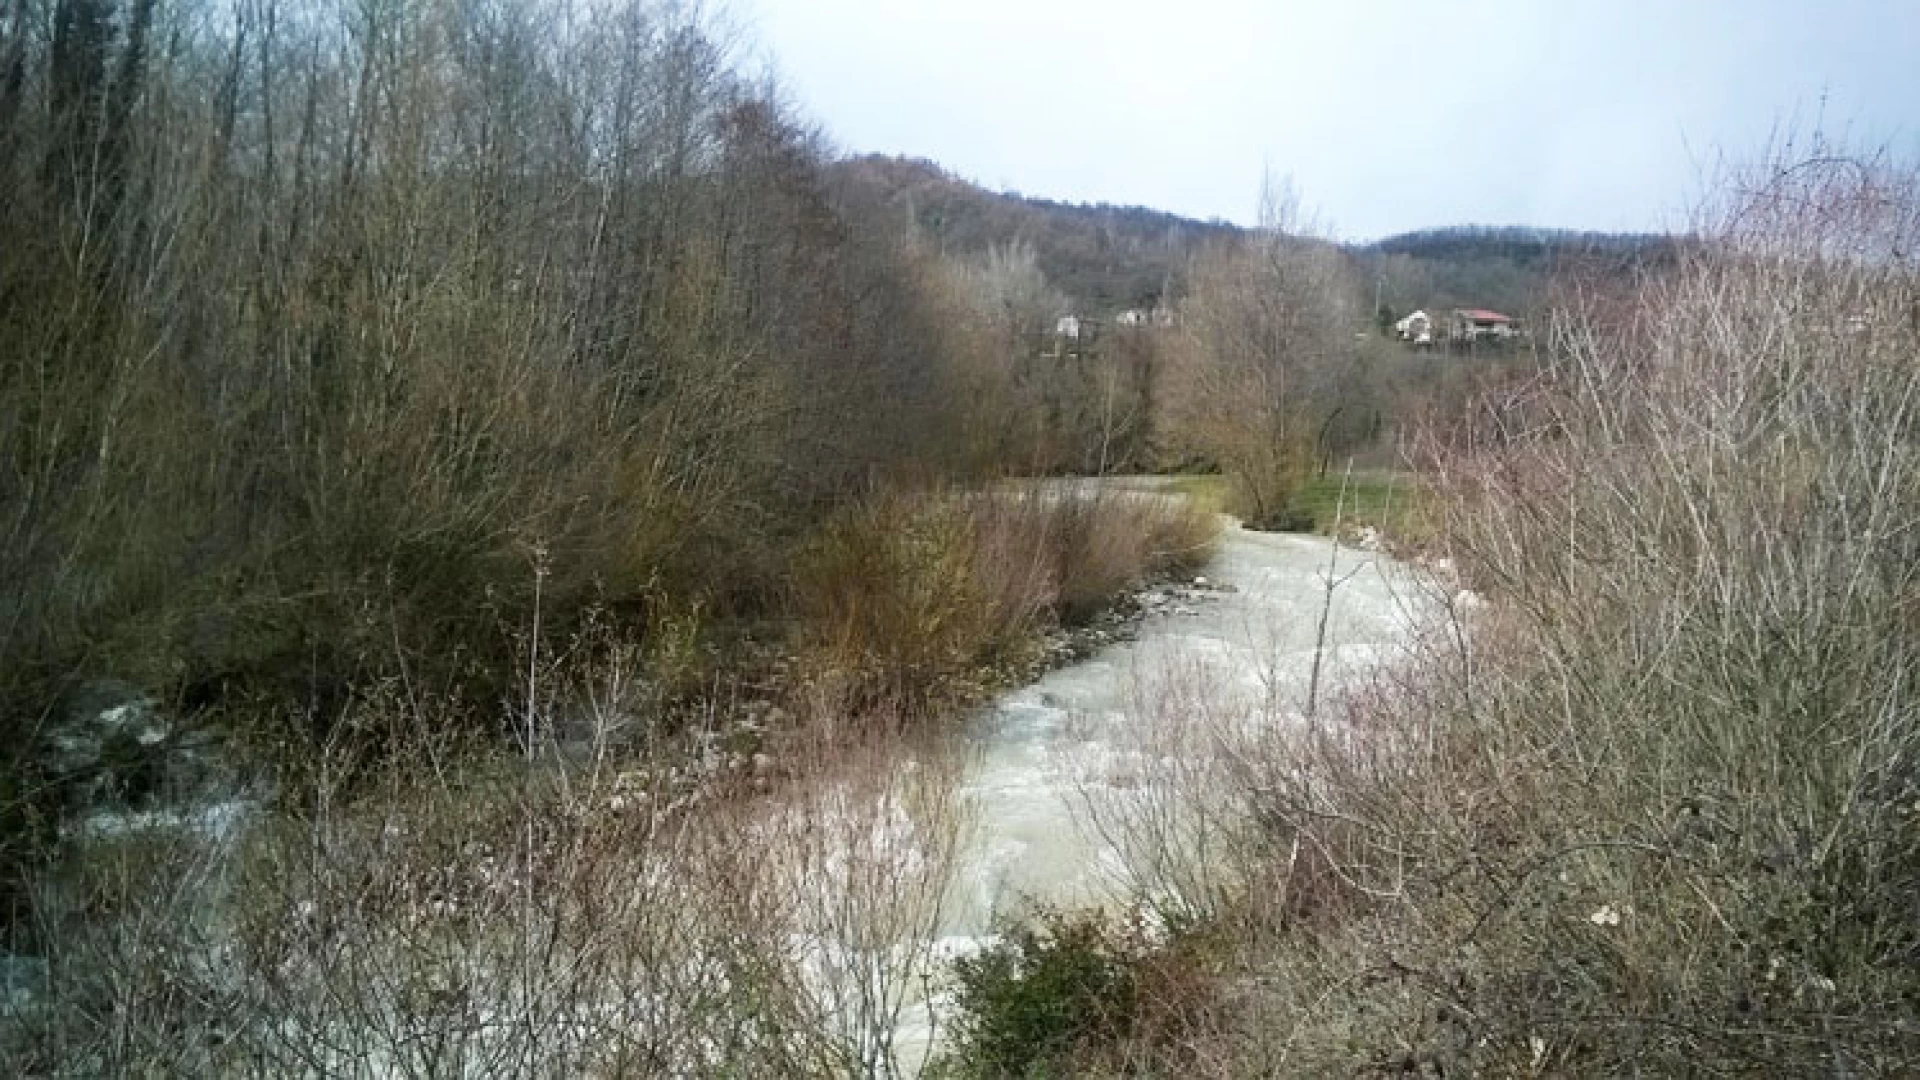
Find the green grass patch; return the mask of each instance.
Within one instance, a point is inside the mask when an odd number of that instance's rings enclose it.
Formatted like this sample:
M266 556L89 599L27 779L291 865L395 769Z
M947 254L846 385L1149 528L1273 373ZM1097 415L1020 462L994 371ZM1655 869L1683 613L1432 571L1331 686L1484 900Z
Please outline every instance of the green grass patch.
M1331 535L1338 520L1349 530L1370 526L1399 542L1416 543L1431 533L1431 495L1417 473L1404 470L1357 470L1350 475L1330 470L1326 475L1308 480L1289 500L1281 524L1284 531L1300 531ZM1187 497L1195 507L1211 512L1227 512L1233 497L1232 478L1224 474L1192 474L1166 478L1163 489Z
M1189 474L1167 478L1164 489L1188 497L1197 508L1216 513L1225 511L1230 495L1230 482L1228 477L1222 474Z
M1370 526L1397 540L1416 540L1428 531L1428 495L1419 477L1412 472L1392 470L1357 470L1350 475L1331 471L1306 483L1289 501L1289 511L1305 530L1331 535L1337 522L1349 529Z

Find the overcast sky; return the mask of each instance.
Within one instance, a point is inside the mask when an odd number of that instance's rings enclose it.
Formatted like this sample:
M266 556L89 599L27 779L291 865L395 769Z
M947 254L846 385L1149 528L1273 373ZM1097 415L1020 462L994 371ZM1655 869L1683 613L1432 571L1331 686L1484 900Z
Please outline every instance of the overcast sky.
M1776 128L1824 126L1857 142L1920 151L1920 0L941 0L737 0L731 5L792 96L842 149L925 156L990 187L1073 201L1142 204L1194 216L1254 221L1263 170L1289 175L1324 227L1352 240L1426 226L1473 223L1635 230L1673 227L1720 158L1753 158Z

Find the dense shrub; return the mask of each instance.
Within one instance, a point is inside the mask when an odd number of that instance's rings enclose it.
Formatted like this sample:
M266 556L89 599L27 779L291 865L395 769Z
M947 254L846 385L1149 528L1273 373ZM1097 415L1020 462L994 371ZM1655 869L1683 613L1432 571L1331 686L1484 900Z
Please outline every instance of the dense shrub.
M597 738L571 750L553 742L564 718L542 711L523 757L488 739L459 747L432 733L458 729L431 714L440 704L398 688L366 697L344 724L405 732L402 753L371 759L340 739L313 754L316 796L302 813L271 814L245 801L148 822L107 814L89 823L90 840L34 884L45 947L33 959L7 956L8 999L0 1003L0 1053L20 1075L330 1076L371 1072L419 1076L899 1076L889 1042L911 993L928 977L940 907L964 822L948 763L925 757L908 770L895 734L915 724L868 725L882 737L785 744L776 771L702 753L700 738L658 739L638 754ZM594 702L587 724L604 735L629 722L625 671L612 664L552 697Z
M1123 923L1097 912L1040 911L1032 921L1009 927L1002 936L977 954L956 961L952 1051L934 1067L941 1076L993 1078L1065 1076L1125 1071L1124 1061L1105 1057L1109 1049L1136 1041L1152 1045L1190 1034L1183 1025L1206 1006L1207 980L1200 976L1205 954L1193 940L1154 940L1139 923Z
M1830 158L1755 174L1697 252L1643 286L1635 303L1565 310L1554 363L1533 390L1491 416L1493 439L1442 466L1451 503L1445 531L1465 574L1499 606L1471 657L1437 661L1431 687L1404 701L1434 735L1431 752L1400 763L1411 776L1374 775L1366 821L1424 850L1404 901L1441 931L1382 936L1409 969L1447 973L1451 1021L1401 1033L1435 1058L1501 1071L1530 1062L1590 1072L1709 1070L1898 1073L1920 1060L1910 892L1920 880L1915 777L1904 764L1920 745L1911 614L1920 487L1915 435L1919 204L1912 174Z
M483 738L506 734L527 655L566 656L594 618L633 650L656 701L714 691L744 666L732 646L783 615L794 552L849 494L901 476L961 477L945 318L929 303L920 255L880 223L846 213L825 184L820 142L738 65L731 36L693 5L627 0L556 22L531 5L315 3L301 8L79 0L9 10L0 146L0 581L0 739L19 749L0 770L0 895L54 835L48 819L74 778L35 766L83 686L112 679L155 699L167 720L236 735L297 777L304 762L392 684L441 700L430 722Z
M1123 938L1098 916L1052 914L1037 924L1012 927L1006 939L954 964L957 983L955 1033L956 1056L966 1074L991 1077L1049 1076L1080 1043L1125 1038L1137 1003L1136 944Z

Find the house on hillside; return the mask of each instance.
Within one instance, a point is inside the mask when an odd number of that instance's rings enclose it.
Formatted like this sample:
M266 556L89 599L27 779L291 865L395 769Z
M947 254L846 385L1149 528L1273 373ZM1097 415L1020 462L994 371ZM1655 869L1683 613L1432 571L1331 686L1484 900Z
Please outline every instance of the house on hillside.
M1122 312L1114 318L1116 325L1127 327L1147 327L1164 328L1174 326L1174 315L1171 309L1163 306L1157 306L1151 309L1130 309Z
M1044 351L1056 359L1083 358L1092 355L1101 337L1102 325L1100 321L1078 315L1066 315L1057 319L1051 342Z
M1504 342L1518 335L1519 327L1517 320L1503 314L1483 309L1457 309L1452 313L1451 338L1457 343Z
M1399 340L1418 346L1432 346L1432 318L1422 310L1416 310L1394 324L1395 333Z

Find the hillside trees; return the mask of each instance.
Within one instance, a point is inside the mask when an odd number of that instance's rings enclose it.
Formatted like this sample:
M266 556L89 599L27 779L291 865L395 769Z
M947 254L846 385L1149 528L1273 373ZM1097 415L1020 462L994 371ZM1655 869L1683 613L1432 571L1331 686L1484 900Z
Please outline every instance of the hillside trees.
M1046 276L1033 245L1017 240L1005 245L993 244L980 256L922 254L929 268L926 285L953 326L956 387L965 399L954 419L967 426L971 461L983 468L1012 468L1034 473L1106 474L1118 471L1147 471L1160 466L1154 436L1160 421L1156 396L1164 334L1158 329L1105 328L1088 318L1080 335L1056 334L1059 317L1073 310L1070 299Z

